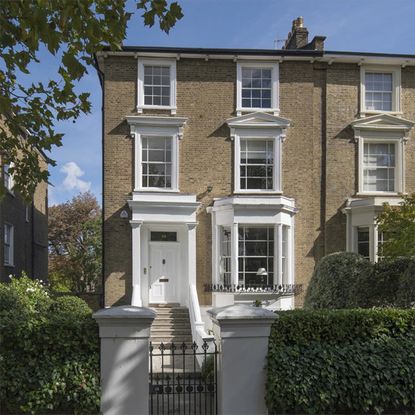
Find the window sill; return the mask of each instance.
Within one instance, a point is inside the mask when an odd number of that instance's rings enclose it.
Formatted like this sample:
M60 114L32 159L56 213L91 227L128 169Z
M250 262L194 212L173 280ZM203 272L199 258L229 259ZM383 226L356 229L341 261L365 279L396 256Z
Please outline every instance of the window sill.
M392 196L397 197L402 195L402 193L398 192L358 192L357 191L356 196L361 197L381 196L389 197Z
M360 112L360 117L362 118L368 116L379 115L383 114L390 115L399 116L403 115L403 112L399 111L389 111L371 110L365 110Z
M140 192L157 193L161 193L159 192L166 193L180 193L180 190L178 189L173 189L167 188L169 189L163 188L137 188L133 190L135 191L133 192Z
M236 107L236 112L237 116L241 116L243 112L244 113L261 112L272 112L275 116L279 115L280 109L278 108L244 108L238 107L237 109Z
M14 268L14 264L8 264L4 263L4 267L13 268Z
M272 191L264 190L259 190L251 189L246 191L244 190L236 190L232 193L235 195L260 195L258 194L264 195L262 194L269 195L282 195L283 193L282 191L278 190L270 190Z
M177 107L172 106L154 105L144 105L142 106L137 106L136 110L138 114L139 113L143 113L143 110L147 109L152 110L163 110L170 111L172 115L175 115L177 111Z

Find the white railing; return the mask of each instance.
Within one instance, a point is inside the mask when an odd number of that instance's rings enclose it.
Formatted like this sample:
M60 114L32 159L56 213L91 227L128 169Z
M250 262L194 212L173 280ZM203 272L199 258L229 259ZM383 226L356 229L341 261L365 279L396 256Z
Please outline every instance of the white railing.
M209 343L213 343L214 339L214 336L207 333L205 329L205 324L202 319L200 309L197 292L195 284L189 284L189 314L191 325L192 337L194 342L199 345L203 344L203 342Z

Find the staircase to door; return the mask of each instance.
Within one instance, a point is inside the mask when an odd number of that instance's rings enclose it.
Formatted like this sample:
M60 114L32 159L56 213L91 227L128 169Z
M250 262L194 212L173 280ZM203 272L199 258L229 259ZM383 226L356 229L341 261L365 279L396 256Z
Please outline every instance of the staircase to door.
M190 344L192 343L192 335L188 308L173 304L168 304L170 305L149 306L154 309L156 313L156 317L151 327L150 339L154 347L156 347L162 343L175 343L177 346L183 343Z

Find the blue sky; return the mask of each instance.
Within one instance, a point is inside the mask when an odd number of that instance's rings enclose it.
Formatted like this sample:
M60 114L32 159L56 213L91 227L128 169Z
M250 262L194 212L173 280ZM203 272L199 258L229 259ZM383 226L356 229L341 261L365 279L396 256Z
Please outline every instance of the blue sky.
M248 48L275 48L276 40L285 39L291 27L292 20L302 15L311 37L315 35L327 35L326 50L340 50L415 54L415 38L413 22L415 17L415 1L411 0L211 0L178 0L184 10L184 16L171 31L169 35L164 34L157 28L145 28L138 12L130 23L125 45ZM52 156L57 162L57 166L50 169L52 186L50 186L49 203L54 204L66 201L81 191L90 190L101 200L101 92L96 71L91 68L89 75L82 80L79 89L91 92L92 113L78 119L76 123L61 123L58 127L65 135L62 147L52 150ZM32 75L40 74L44 77L55 68L56 63L51 56L43 55L41 69L33 70ZM129 4L130 11L135 9L132 0Z

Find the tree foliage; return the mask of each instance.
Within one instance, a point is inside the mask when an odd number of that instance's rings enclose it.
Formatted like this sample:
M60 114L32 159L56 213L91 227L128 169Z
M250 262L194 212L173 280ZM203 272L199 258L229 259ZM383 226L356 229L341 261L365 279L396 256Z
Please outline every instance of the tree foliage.
M89 92L76 93L76 84L87 72L89 67L94 64L94 53L107 48L114 50L119 49L126 36L127 24L134 14L126 8L127 0L2 0L0 10L0 106L0 152L3 163L11 165L10 171L14 176L15 187L26 199L30 199L37 184L48 179L48 172L40 167L38 152L50 151L53 147L62 145L63 134L57 131L55 125L58 120L76 120L81 114L90 112ZM176 22L183 16L181 7L175 2L170 3L166 0L136 0L136 6L142 13L144 24L151 27L158 21L161 30L168 32ZM55 57L60 64L57 71L46 83L33 79L29 65L40 62L39 54L46 51ZM48 164L55 165L54 160L47 158ZM0 195L5 190L0 188Z
M381 255L385 257L394 257L405 256L410 257L415 255L415 194L403 196L403 200L399 206L392 206L386 203L383 211L377 218L377 223L379 231L384 233L385 237L381 249Z
M60 289L64 288L77 293L87 292L95 289L99 283L101 275L102 261L101 210L95 197L91 193L87 192L74 197L71 201L59 205L53 206L49 209L49 266L51 288Z

